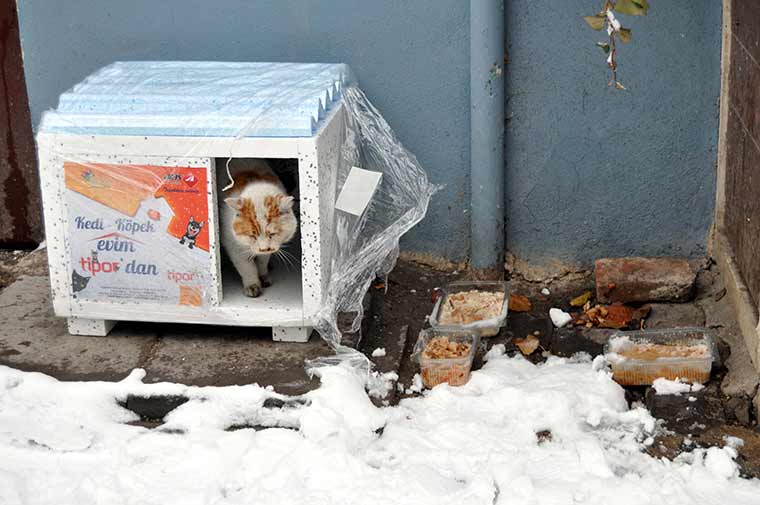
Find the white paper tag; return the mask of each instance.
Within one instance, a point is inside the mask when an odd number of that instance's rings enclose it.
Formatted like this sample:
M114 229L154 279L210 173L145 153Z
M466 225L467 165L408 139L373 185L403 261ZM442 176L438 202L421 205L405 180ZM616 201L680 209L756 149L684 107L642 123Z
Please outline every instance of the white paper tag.
M336 209L358 216L364 212L377 189L382 177L382 173L373 171L366 170L353 166L341 190L336 203Z

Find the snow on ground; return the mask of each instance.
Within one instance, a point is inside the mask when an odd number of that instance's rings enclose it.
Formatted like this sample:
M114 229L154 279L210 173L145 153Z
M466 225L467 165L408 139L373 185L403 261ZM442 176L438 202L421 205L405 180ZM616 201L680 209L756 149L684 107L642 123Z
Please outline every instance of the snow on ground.
M657 395L679 395L683 393L695 392L704 389L703 385L698 383L692 384L679 379L673 380L669 380L665 378L658 378L653 381L652 385Z
M419 397L404 400L398 407L376 408L365 393L365 381L349 369L340 366L323 369L321 387L305 396L311 403L300 408L263 409L263 400L276 394L258 386L190 388L179 385L142 385L139 370L120 383L63 383L43 375L0 367L0 498L1 504L268 504L347 503L370 504L601 504L760 504L760 482L738 478L734 448L697 449L672 461L654 459L642 452L643 444L657 427L654 419L643 409L628 410L623 391L603 369L587 360L550 359L537 367L521 357L505 357L502 346L495 346L482 369L473 373L468 385L457 388L441 385ZM167 416L164 427L152 430L124 424L136 416L118 405L130 392L143 394L182 393L192 398ZM225 431L228 426L272 424L295 427Z

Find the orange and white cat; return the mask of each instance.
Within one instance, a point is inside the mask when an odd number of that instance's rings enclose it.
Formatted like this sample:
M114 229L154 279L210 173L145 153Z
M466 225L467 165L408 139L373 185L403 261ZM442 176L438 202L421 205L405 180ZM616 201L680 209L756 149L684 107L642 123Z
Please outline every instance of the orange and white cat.
M293 238L297 230L297 220L293 211L294 197L288 195L282 182L267 163L260 159L235 159L230 164L230 173L234 181L233 187L228 190L220 213L222 225L221 240L223 246L242 279L244 293L251 297L257 297L261 295L263 288L271 285L269 274L269 263L271 255L280 252L282 247Z

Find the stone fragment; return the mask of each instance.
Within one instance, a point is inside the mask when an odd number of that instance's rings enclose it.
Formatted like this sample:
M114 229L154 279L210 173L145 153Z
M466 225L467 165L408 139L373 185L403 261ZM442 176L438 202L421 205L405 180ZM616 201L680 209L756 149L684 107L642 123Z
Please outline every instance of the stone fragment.
M655 388L649 388L646 394L646 406L654 417L664 420L667 428L682 433L697 433L702 431L712 424L705 414L705 400L703 391L680 394L656 394Z
M741 425L748 426L751 424L751 410L752 402L750 398L741 395L730 398L725 404L726 416L730 419L738 421Z
M682 434L697 434L716 425L727 422L718 387L711 384L698 391L687 392L680 394L656 394L655 388L648 388L645 397L646 406L654 417L664 420L667 428Z
M682 258L659 258L627 257L598 259L595 264L596 293L598 303L620 302L625 303L655 301L687 301L692 297L696 274L691 268L687 260Z

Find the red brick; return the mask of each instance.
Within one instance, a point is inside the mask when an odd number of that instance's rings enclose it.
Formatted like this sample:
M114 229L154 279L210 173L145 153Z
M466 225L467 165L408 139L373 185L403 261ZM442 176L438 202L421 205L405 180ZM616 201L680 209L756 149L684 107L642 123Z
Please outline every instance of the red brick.
M597 300L601 303L621 302L674 301L685 301L691 298L696 277L687 260L680 258L653 258L630 257L626 258L609 258L596 260L595 269Z

